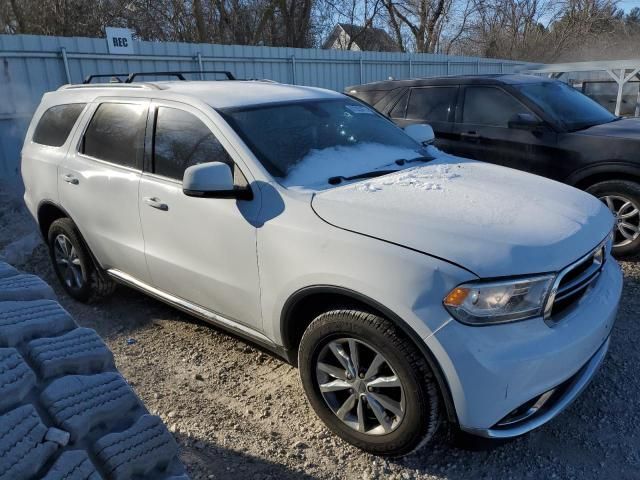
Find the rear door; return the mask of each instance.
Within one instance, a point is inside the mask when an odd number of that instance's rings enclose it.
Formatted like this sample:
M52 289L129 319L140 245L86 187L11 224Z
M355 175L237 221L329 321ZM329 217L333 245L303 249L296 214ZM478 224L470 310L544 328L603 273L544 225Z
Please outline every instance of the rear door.
M456 124L453 129L453 136L455 140L455 148L451 151L457 155L515 168L542 175L548 176L555 159L557 134L548 127L542 127L531 130L508 128L509 120L517 114L528 114L539 117L509 92L499 86L463 86Z
M141 174L147 111L150 100L119 98L95 101L83 118L88 118L84 127L77 132L75 141L59 171L60 175L59 188L61 203L78 227L92 252L105 269L115 268L144 281L149 277L144 254L144 248L138 208L138 191Z
M402 127L413 124L427 123L432 127L436 137L436 146L447 152L452 151L452 132L459 87L453 84L452 86L431 86L410 88L388 112L393 121Z

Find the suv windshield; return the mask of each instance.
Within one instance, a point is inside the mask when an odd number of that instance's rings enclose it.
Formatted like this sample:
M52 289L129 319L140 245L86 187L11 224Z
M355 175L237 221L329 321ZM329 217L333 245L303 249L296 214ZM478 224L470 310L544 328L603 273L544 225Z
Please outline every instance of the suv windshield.
M618 118L596 102L575 89L561 82L542 83L518 85L514 86L523 94L570 131L578 130L613 121Z
M285 186L308 186L328 183L329 178L337 176L349 177L380 168L400 159L408 160L427 155L426 149L407 135L399 128L370 108L348 98L332 100L313 100L227 109L221 112L229 123L250 147L268 171Z

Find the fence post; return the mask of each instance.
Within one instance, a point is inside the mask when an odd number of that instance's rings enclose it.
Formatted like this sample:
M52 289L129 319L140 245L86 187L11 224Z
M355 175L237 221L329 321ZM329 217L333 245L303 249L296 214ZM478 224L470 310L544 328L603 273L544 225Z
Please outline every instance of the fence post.
M409 74L408 78L413 78L413 64L411 54L408 54L408 58Z
M292 74L292 84L295 85L296 85L296 60L295 55L293 55L291 56Z
M204 71L201 53L199 52L197 52L196 57L197 62L200 73L200 80L204 80L204 75L203 71Z
M449 76L450 74L450 61L447 61L446 64L446 76Z
M360 79L359 83L361 84L365 84L364 80L363 61L362 54L360 54L359 62L360 74Z
M478 60L476 60L476 74L479 74L480 68L480 61Z
M501 62L500 65L500 73L504 73L504 63Z
M68 85L69 84L71 84L71 78L69 66L68 59L65 47L61 47L61 53L63 61L66 77Z

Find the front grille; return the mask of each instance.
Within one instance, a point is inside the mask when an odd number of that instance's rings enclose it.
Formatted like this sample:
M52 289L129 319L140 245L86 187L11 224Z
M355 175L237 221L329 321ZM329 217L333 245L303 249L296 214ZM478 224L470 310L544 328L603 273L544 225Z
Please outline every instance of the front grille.
M549 299L549 304L547 310L547 318L552 317L559 314L570 307L581 298L591 285L595 282L602 270L606 258L605 251L605 245L603 243L589 254L560 272L556 280L552 294Z

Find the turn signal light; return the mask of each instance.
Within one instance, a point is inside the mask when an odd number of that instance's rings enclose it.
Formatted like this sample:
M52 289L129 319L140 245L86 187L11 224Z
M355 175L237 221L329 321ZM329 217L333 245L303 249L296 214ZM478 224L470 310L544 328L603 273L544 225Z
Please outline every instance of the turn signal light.
M448 294L444 300L444 304L450 306L456 307L461 305L467 297L471 289L461 287L457 287Z

